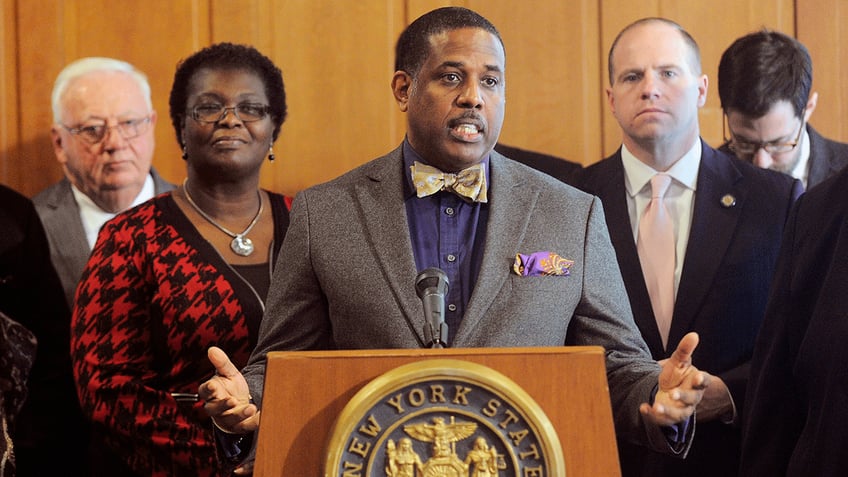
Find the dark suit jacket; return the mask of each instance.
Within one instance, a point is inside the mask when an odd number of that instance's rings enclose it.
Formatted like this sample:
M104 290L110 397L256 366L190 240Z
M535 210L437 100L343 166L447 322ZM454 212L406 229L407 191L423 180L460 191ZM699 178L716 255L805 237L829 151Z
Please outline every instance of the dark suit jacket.
M70 353L70 312L66 304L59 279L50 261L47 238L31 201L10 189L0 186L0 311L30 330L37 338L36 358L27 382L29 394L12 430L19 477L50 475L83 476L84 451L86 441L85 424L78 402L72 376Z
M700 336L700 343L694 355L694 363L698 368L720 376L727 384L740 411L743 403L749 362L763 313L779 247L783 226L793 202L801 192L800 182L780 173L757 168L713 149L702 142L702 156L699 169L692 222L668 340L671 349L687 332L696 331ZM670 355L663 347L644 280L627 208L624 172L620 150L616 154L583 170L580 183L585 190L600 197L604 205L607 221L636 322L655 359L665 359ZM733 475L738 464L738 430L728 425L715 423L698 423L698 435L686 460L673 459L624 445L620 448L624 475L664 476ZM721 198L728 194L735 198L735 206L725 207Z
M91 250L86 238L78 205L73 195L70 182L65 178L42 191L32 199L44 226L50 246L51 259L62 283L68 305L72 310L75 291L88 260ZM154 180L154 195L174 189L174 185L167 182L158 175L155 170L151 169L151 174Z
M659 369L651 359L633 322L607 230L600 201L552 178L493 152L490 161L490 181L486 243L476 284L451 347L488 347L598 345L607 347L607 372L617 431L624 437L647 445L649 439L659 448L668 445L656 426L645 425L638 411L639 403L654 392ZM370 162L330 182L302 191L293 202L290 225L273 279L257 345L244 372L254 400L261 406L266 353L275 350L385 348L417 348L425 346L423 307L414 289L416 271L405 206L402 147ZM517 253L550 251L575 261L568 276L521 277L511 271Z
M576 185L579 175L582 170L582 165L562 158L533 151L523 149L498 143L494 149L502 155L545 173L557 179L570 185Z
M807 190L818 184L842 170L848 163L848 144L837 142L823 137L808 124L807 128L810 138L810 144L811 148L809 166Z
M848 168L799 198L787 224L768 306L751 364L751 376L743 438L741 475L754 477L769 476L806 476L829 477L844 476L848 467L848 370L845 353L848 340L848 203Z
M808 166L807 190L813 187L842 170L848 163L848 144L837 142L826 138L822 136L808 123L806 128L810 138L810 155ZM728 154L734 154L730 150L726 142L719 150Z

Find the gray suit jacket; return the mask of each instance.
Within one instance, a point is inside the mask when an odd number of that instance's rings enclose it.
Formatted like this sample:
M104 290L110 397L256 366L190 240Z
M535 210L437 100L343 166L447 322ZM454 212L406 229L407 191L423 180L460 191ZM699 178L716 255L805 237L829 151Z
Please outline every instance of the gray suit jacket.
M607 349L608 378L617 432L626 439L668 450L668 446L656 427L644 425L637 407L650 399L654 391L659 371L635 325L598 199L493 152L490 161L489 215L484 254L476 285L451 347L490 347L600 345ZM332 181L303 191L294 200L289 228L271 286L257 346L244 373L255 401L261 406L266 352L278 350L379 348L419 348L425 344L423 307L414 290L416 271L404 201L402 154L400 147L389 154L364 165ZM520 277L511 270L516 254L549 250L574 261L570 276Z
M69 307L73 309L75 291L84 268L87 263L91 250L86 239L78 205L75 200L69 180L66 178L48 187L33 198L36 209L45 229L50 247L52 261L61 281ZM156 195L174 189L174 185L164 180L151 168Z

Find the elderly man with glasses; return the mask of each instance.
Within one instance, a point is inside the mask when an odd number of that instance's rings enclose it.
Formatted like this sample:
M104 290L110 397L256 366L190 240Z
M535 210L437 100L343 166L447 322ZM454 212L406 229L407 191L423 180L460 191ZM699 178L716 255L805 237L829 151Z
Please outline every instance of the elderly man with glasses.
M776 170L790 175L800 180L807 189L833 175L848 164L848 145L824 138L809 125L809 120L816 107L818 94L812 91L812 60L805 46L787 34L766 30L760 30L739 38L722 54L718 72L718 87L722 110L726 116L725 145L721 148L759 167Z
M69 306L73 306L74 292L101 226L118 213L173 188L151 169L154 146L154 128L157 117L152 107L150 87L144 74L128 63L110 58L89 57L72 62L57 76L52 93L53 125L51 132L55 155L65 174L65 178L41 192L33 199L47 233L53 263L61 279Z
M128 63L108 58L83 58L68 65L57 77L52 94L53 124L51 134L55 154L64 172L65 178L41 192L33 200L45 230L50 250L50 258L60 279L68 306L72 306L77 285L101 226L118 213L173 187L151 170L154 141L153 129L157 119L150 98L150 88L145 75ZM49 372L37 378L42 385L33 387L27 402L34 411L20 419L15 438L19 476L64 475L85 475L84 462L87 429L74 387L70 359L70 316L46 317L42 320L57 324L48 340L40 336L37 360L52 363Z

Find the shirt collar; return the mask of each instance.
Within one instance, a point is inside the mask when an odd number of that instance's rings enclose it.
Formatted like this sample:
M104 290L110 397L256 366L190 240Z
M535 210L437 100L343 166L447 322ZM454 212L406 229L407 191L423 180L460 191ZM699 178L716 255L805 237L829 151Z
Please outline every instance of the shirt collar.
M803 182L806 188L808 173L808 166L811 150L809 133L806 128L805 128L801 142L801 150L798 162L790 173L793 177L798 178Z
M110 218L116 215L102 210L98 205L72 183L71 184L71 189L79 207L95 213L108 214ZM147 174L143 186L139 193L128 208L134 207L154 197L155 193L155 185L151 174Z
M89 245L93 248L98 233L103 224L114 217L116 214L104 211L90 198L84 193L71 183L71 190L78 206L80 215ZM130 207L136 206L155 196L155 185L152 177L149 173L146 177L145 182L140 192L134 200Z
M404 200L415 195L415 187L412 181L411 168L414 162L418 162L431 165L418 154L405 137L402 147L403 164L404 188ZM489 164L491 153L484 158L482 162L486 178L486 189L488 194L491 188L490 169Z
M625 177L625 186L628 194L633 197L646 187L652 177L659 172L638 159L622 144L621 154ZM694 191L697 185L697 177L702 151L702 147L700 137L687 152L666 171L676 182Z

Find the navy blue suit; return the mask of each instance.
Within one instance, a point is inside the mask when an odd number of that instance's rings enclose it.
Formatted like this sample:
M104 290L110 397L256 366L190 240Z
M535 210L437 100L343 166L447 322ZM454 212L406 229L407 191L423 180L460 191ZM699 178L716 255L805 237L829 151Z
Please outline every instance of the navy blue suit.
M694 365L725 380L740 412L744 397L750 358L764 312L784 225L792 204L802 191L802 183L783 174L757 168L710 147L702 142L702 156L698 173L692 222L668 340L669 350L663 348L643 276L627 208L624 171L620 150L610 157L585 169L581 175L581 188L601 198L607 223L636 322L655 360L666 359L686 332L697 331L701 341L693 356ZM738 428L718 422L698 423L692 448L685 460L671 458L619 442L623 476L691 476L736 475L741 437ZM735 199L735 204L729 205L721 199L729 195Z

